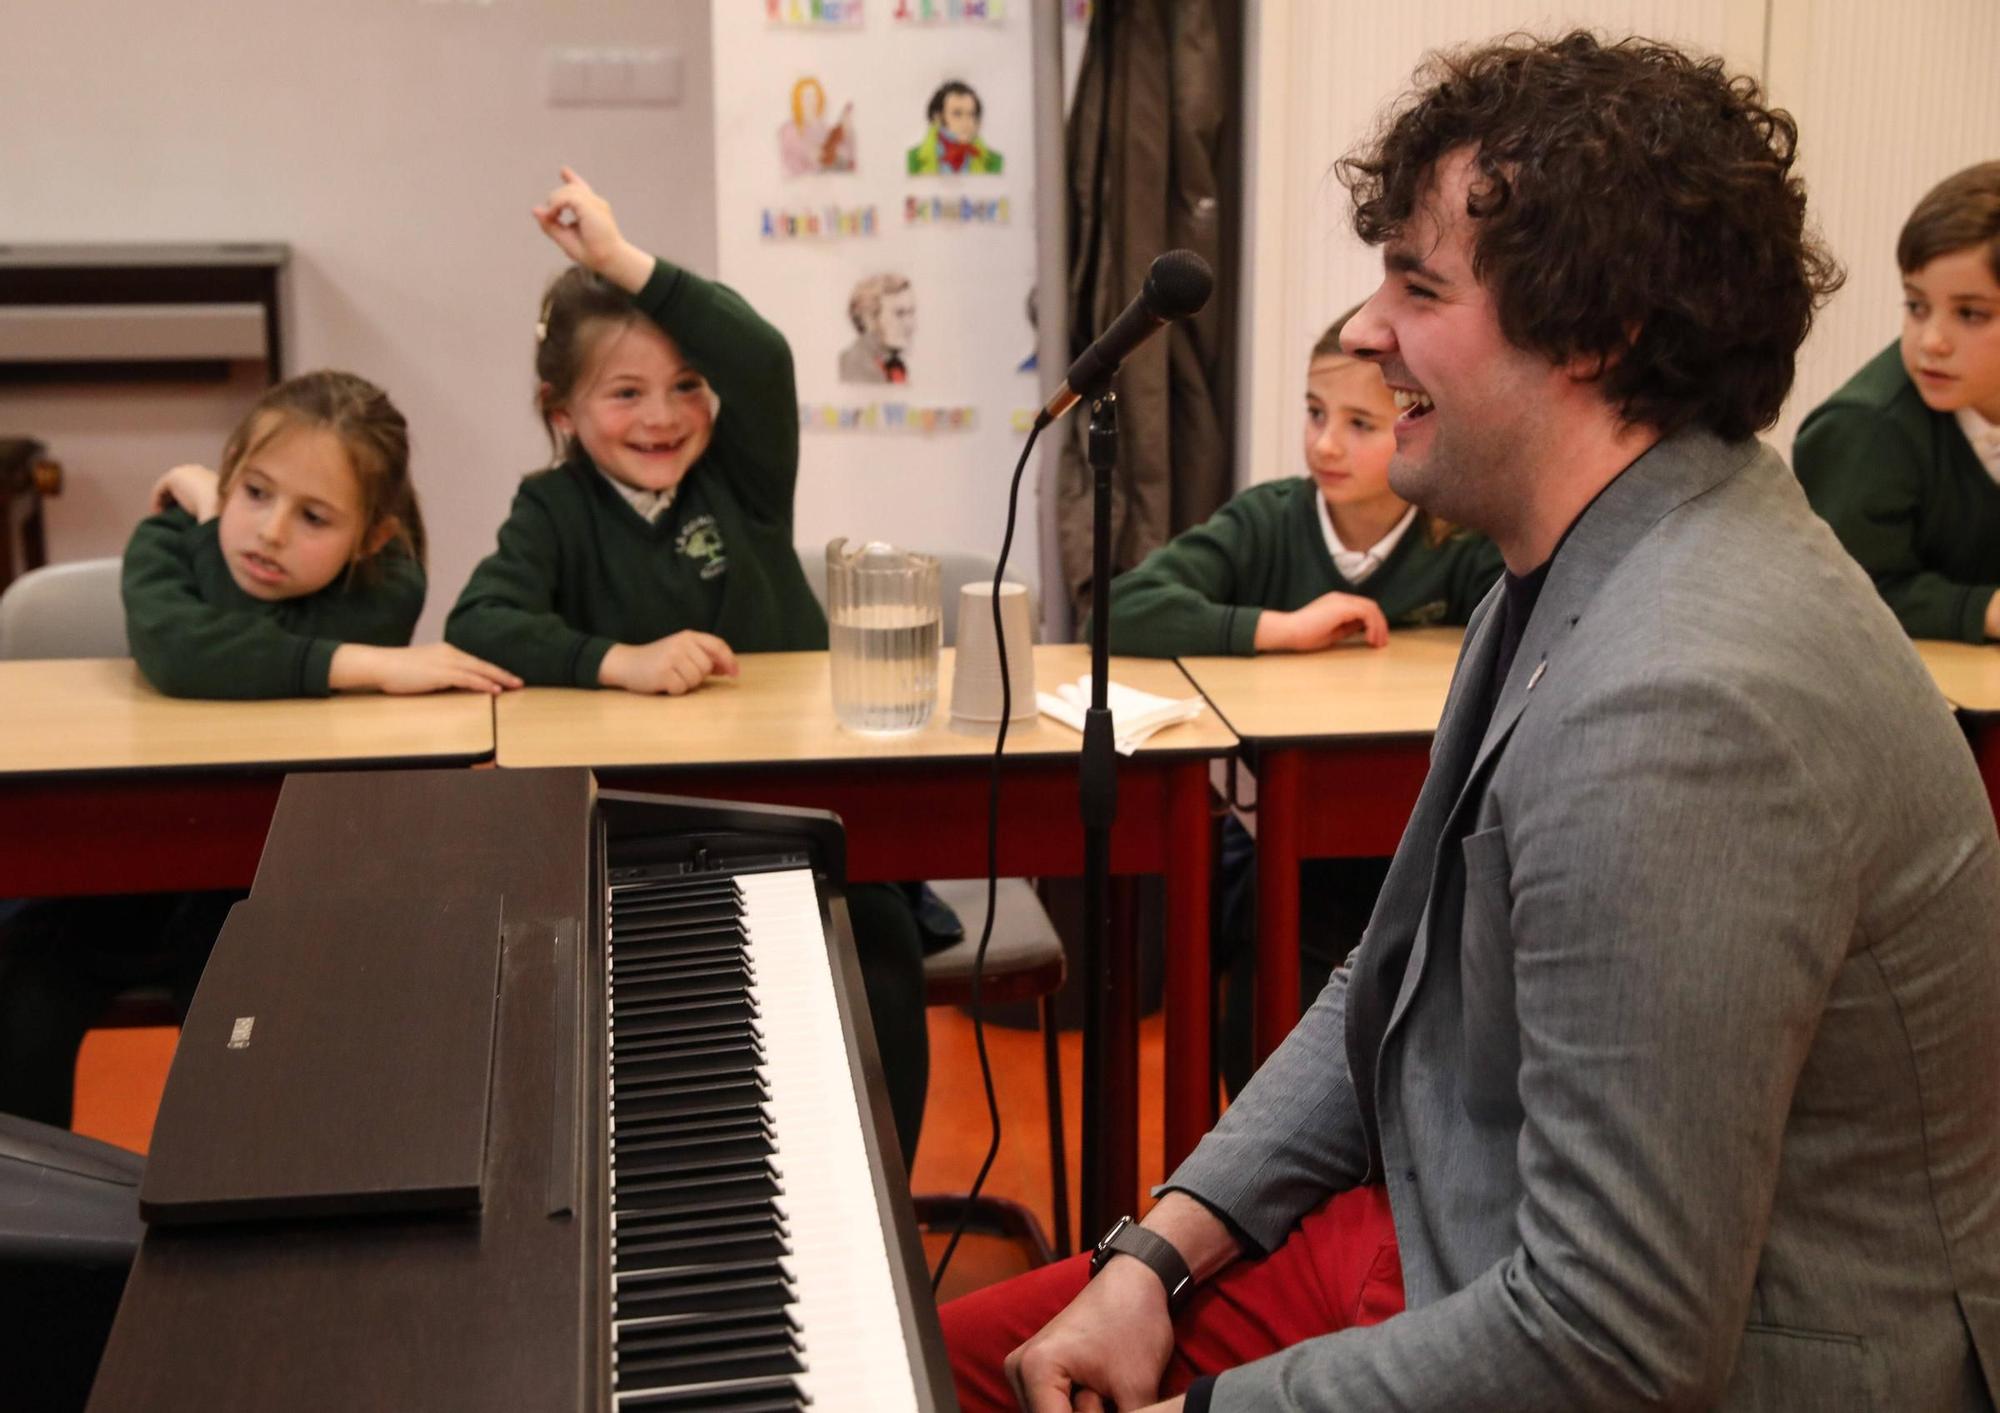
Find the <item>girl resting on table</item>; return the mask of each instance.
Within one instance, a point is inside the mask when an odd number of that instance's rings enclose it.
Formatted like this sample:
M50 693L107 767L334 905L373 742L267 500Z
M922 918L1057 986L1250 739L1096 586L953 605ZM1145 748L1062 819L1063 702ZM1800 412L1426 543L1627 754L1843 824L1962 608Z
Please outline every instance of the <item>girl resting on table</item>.
M714 675L737 676L737 653L826 649L828 625L793 550L793 499L798 467L799 429L791 352L785 338L732 290L645 253L624 239L607 202L566 167L562 182L532 213L543 231L574 263L548 286L537 331L538 406L556 452L556 463L523 479L493 553L477 567L445 625L449 642L507 666L530 683L680 696ZM928 1075L921 944L910 905L893 885L850 885L845 893L904 1158L914 1153Z
M155 512L139 524L125 552L122 582L130 649L149 682L168 695L209 698L283 698L352 690L416 693L453 688L493 692L521 684L515 675L445 644L408 645L424 601L423 528L409 469L409 439L406 421L382 390L354 374L322 370L280 383L260 399L226 442L219 473L192 464L171 469L155 487Z
M1111 583L1108 643L1113 654L1187 656L1319 651L1358 636L1374 648L1384 645L1394 627L1465 623L1504 567L1490 540L1439 523L1396 495L1388 481L1398 409L1376 366L1344 355L1339 336L1352 310L1326 330L1312 350L1305 381L1304 475L1254 485ZM1358 942L1387 869L1387 859L1308 860L1300 869L1301 1003L1309 1006L1332 970ZM1234 817L1225 823L1220 885L1224 910L1223 949L1228 971L1221 1048L1222 1073L1232 1094L1250 1077L1255 902L1254 842Z
M159 690L177 696L248 698L311 696L345 689L420 692L456 687L493 692L519 683L511 674L444 645L407 646L424 598L421 521L408 474L408 434L403 417L379 388L352 374L318 371L275 386L251 409L224 447L220 473L188 465L171 470L155 488L155 510L134 530L122 572L128 641L142 671ZM137 987L164 988L183 1014L236 891L32 901L0 927L0 1109L59 1126L71 1121L75 1063L84 1034L118 992Z

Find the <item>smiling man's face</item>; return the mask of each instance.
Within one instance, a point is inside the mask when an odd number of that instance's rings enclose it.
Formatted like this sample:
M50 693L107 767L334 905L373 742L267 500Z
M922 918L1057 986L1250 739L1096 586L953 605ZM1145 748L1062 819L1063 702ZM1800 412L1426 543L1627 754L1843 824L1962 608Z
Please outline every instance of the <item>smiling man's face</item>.
M1444 519L1493 534L1508 524L1537 471L1525 449L1542 443L1535 433L1568 382L1568 374L1544 357L1511 344L1502 332L1492 294L1472 273L1474 222L1465 210L1476 171L1468 150L1460 149L1440 161L1426 198L1402 232L1383 247L1384 283L1344 328L1342 344L1349 353L1376 362L1397 401L1396 443L1388 480L1397 494Z

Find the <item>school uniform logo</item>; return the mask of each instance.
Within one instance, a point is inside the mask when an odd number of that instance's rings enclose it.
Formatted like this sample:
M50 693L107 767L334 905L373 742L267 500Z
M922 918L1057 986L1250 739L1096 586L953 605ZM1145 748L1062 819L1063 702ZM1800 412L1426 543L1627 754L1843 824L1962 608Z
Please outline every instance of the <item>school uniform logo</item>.
M1415 607L1404 616L1406 626L1419 627L1434 626L1443 622L1449 613L1449 604L1447 600L1435 600Z
M714 515L705 513L690 518L679 530L675 543L676 552L699 563L699 577L706 581L725 572L727 567L726 548Z

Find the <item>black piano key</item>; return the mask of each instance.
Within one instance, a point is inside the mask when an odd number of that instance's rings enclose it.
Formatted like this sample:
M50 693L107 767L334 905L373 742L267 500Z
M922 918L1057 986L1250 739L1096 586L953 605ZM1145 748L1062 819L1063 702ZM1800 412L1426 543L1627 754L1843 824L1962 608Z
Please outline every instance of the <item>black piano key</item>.
M622 1233L614 1239L615 1260L622 1266L672 1260L722 1263L784 1257L792 1254L789 1242L774 1231L737 1233L723 1232L694 1237L679 1235L655 1237L628 1237Z
M662 1091L670 1091L691 1082L709 1082L739 1077L759 1070L764 1062L761 1052L751 1047L729 1047L724 1049L675 1057L660 1057L646 1062L620 1066L617 1071L613 1091L614 1097L620 1099Z
M795 1374L802 1372L804 1367L797 1351L789 1348L752 1347L711 1349L698 1353L663 1354L627 1357L620 1349L616 1372L618 1386L622 1389L637 1381L643 1386L655 1383L673 1383L690 1376L713 1380Z
M740 1084L703 1086L701 1093L652 1094L637 1097L621 1108L613 1101L614 1122L645 1122L657 1119L688 1118L714 1119L767 1113L768 1093L761 1081L752 1080Z
M741 949L725 947L704 947L676 955L639 958L617 962L612 969L612 984L615 989L636 981L674 978L702 971L728 972L740 976L748 985L755 982L755 968Z
M713 1322L700 1326L676 1325L671 1320L618 1322L613 1329L620 1364L631 1358L650 1358L694 1355L709 1349L736 1351L759 1350L799 1352L803 1348L795 1321L782 1312L724 1312L727 1322Z
M783 1189L777 1178L767 1173L714 1178L644 1179L614 1185L614 1199L619 1206L626 1209L684 1212L709 1202L764 1199L782 1195Z
M808 1408L811 1402L791 1378L750 1380L739 1384L700 1384L620 1396L619 1409L661 1410L665 1413L677 1413L681 1410L700 1410L704 1413L791 1413Z
M760 1136L775 1138L767 1118L760 1114L750 1113L716 1117L700 1116L684 1119L668 1116L649 1118L629 1117L616 1125L615 1143L651 1141L657 1139L684 1138L697 1141L711 1138Z
M718 1200L725 1197L754 1198L782 1195L780 1178L767 1159L751 1163L740 1162L701 1164L683 1168L664 1168L651 1164L635 1164L629 1172L621 1166L614 1174L612 1191L619 1205L670 1206L683 1199Z
M627 1033L622 1027L614 1038L610 1055L614 1061L623 1057L641 1055L658 1050L669 1050L714 1039L740 1038L761 1043L764 1037L763 1027L758 1022L745 1020L723 1020L681 1027L655 1027L647 1034Z
M728 1276L711 1273L706 1279L652 1283L635 1280L628 1291L623 1277L618 1277L617 1310L619 1317L698 1310L740 1310L781 1309L793 1302L793 1291L774 1261L768 1272Z
M707 1178L749 1177L771 1172L766 1161L770 1149L759 1146L740 1148L736 1145L709 1145L698 1149L670 1147L664 1151L630 1152L620 1149L615 1158L620 1183L633 1185L647 1179L683 1176L690 1179Z
M734 1132L726 1132L697 1136L650 1136L628 1139L621 1135L615 1150L621 1164L658 1157L724 1156L745 1159L759 1159L776 1152L776 1145L768 1134L755 1128Z
M629 1005L657 1000L693 1001L713 997L743 997L749 988L749 981L740 967L727 970L712 969L678 975L649 977L613 983L612 998L614 1009L621 1012Z
M627 1019L671 1025L676 1023L760 1018L758 1003L745 996L739 995L727 998L707 998L684 1001L644 1001L614 1007L613 1024L621 1024Z
M768 1200L752 1199L732 1204L710 1204L702 1210L684 1213L669 1213L632 1209L612 1212L616 1232L643 1236L684 1234L697 1235L712 1231L743 1232L773 1230L783 1235L788 1233L787 1218Z

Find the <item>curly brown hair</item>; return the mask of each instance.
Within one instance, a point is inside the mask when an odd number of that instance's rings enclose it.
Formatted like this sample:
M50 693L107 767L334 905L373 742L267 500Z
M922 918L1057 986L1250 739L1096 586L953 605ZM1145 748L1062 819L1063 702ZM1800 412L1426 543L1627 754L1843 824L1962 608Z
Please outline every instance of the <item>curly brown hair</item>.
M1587 31L1548 39L1517 33L1475 48L1430 54L1417 71L1418 91L1388 114L1374 136L1335 167L1352 196L1354 230L1371 245L1396 238L1423 207L1442 159L1470 148L1475 176L1466 214L1474 219L1473 270L1495 301L1500 328L1510 342L1560 363L1597 360L1604 398L1625 420L1669 432L1694 424L1735 440L1773 423L1793 382L1796 354L1819 306L1845 279L1833 256L1806 225L1804 185L1791 173L1799 134L1790 114L1767 105L1754 79L1726 76L1721 62L1640 37L1606 43Z

